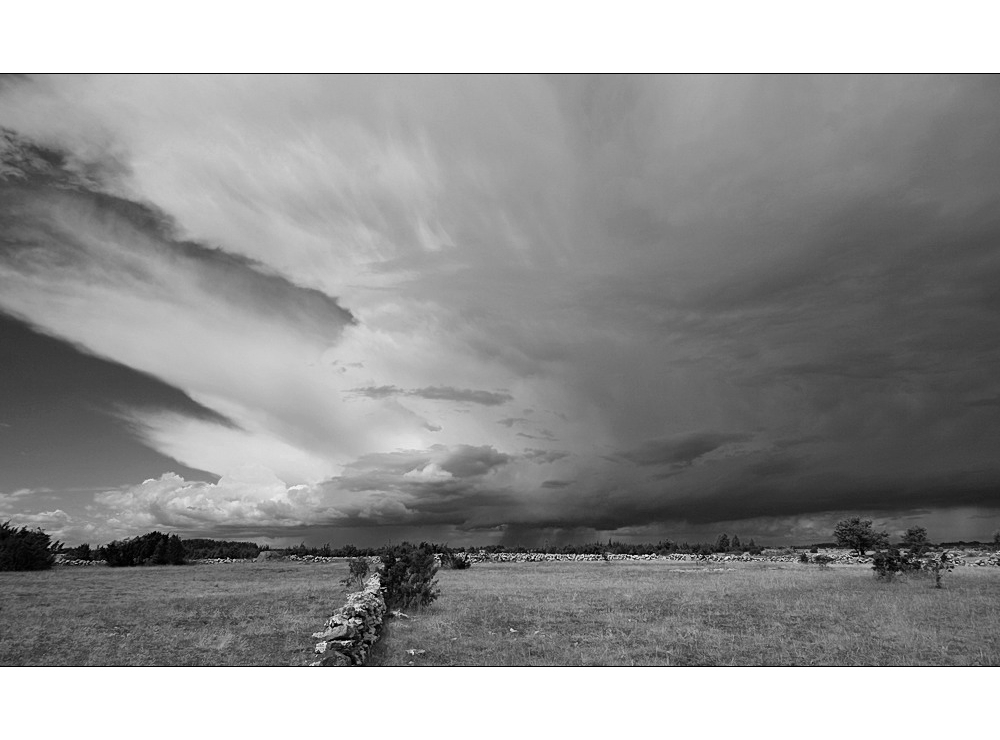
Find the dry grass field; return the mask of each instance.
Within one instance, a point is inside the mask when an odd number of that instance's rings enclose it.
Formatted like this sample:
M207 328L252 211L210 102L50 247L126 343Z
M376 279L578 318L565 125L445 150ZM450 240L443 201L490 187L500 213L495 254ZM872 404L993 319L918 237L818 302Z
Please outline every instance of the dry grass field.
M369 663L375 665L551 666L632 665L770 666L787 665L837 666L1000 665L1000 568L962 567L944 576L944 589L933 589L933 578L915 577L879 583L868 566L834 566L826 569L794 563L735 563L730 565L652 562L620 563L556 563L478 564L468 571L440 571L441 598L409 620L392 620ZM427 650L423 655L409 656L408 649Z
M430 666L733 665L1000 665L1000 568L962 567L944 576L945 589L934 590L932 579L914 577L881 584L865 566L816 567L790 563L707 564L652 562L478 564L466 571L439 571L440 598L426 609L411 612L411 619L392 619L371 657L370 665ZM44 572L0 573L0 665L130 666L301 666L312 660L312 634L345 599L346 563L281 563L120 569L66 567Z
M312 659L312 633L320 629L327 616L344 602L346 593L339 581L347 575L347 564L275 562L214 565L163 566L150 568L58 567L45 572L0 572L0 665L65 666L302 666Z

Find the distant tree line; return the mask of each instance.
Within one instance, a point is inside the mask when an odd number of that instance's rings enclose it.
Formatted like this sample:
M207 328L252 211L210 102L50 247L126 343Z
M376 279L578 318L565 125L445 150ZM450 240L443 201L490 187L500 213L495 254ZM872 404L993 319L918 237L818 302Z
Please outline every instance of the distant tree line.
M156 556L156 546L161 539L168 536L158 532L154 532L127 540L116 541L93 549L88 542L72 548L63 547L59 552L68 559L85 560L104 560L110 548L116 561L125 560L140 560L136 564L142 564L142 558ZM178 553L177 545L170 538L178 539L183 549L183 560L212 559L218 558L247 559L256 558L260 551L270 549L267 545L261 546L251 542L217 540L202 538L182 539L174 535L170 535L164 548L171 549L175 560ZM135 557L120 557L121 553L136 553ZM145 552L151 549L152 555Z
M236 541L223 541L201 538L181 539L187 558L192 560L203 559L252 559L257 557L262 549L269 549L266 545L262 547L252 542Z
M203 538L184 539L156 531L129 539L119 540L94 548L87 543L67 548L39 529L15 528L7 522L0 525L0 570L34 570L52 567L57 553L71 559L102 560L113 566L181 564L189 560L224 558L251 559L272 548L251 542L218 540ZM491 554L545 552L555 554L600 555L604 554L635 555L700 554L760 554L764 549L751 539L744 544L737 535L722 534L712 543L673 542L669 540L639 544L614 541L528 547L520 545L497 545L453 547L446 544L421 542L418 546L408 545L422 551L440 555L444 567L466 567L468 560L455 554L484 551ZM870 520L853 517L838 523L833 542L817 543L810 547L814 553L821 547L848 547L863 555L868 551L901 549L918 556L934 546L923 527L910 527L897 546L889 546L888 533L875 531ZM393 549L393 545L360 548L353 545L309 547L302 543L295 546L274 550L277 554L286 555L354 558L380 556ZM990 542L971 541L941 542L938 547L991 547L1000 551L1000 530Z
M130 567L148 565L183 565L186 561L185 548L177 534L169 535L155 531L137 537L115 541L97 549L97 558L103 560L111 567Z

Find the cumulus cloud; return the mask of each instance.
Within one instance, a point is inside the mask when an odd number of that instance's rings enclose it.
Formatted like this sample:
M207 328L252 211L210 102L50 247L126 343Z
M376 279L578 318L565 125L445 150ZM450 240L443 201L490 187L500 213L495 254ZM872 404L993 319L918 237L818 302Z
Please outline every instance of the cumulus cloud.
M112 520L137 529L152 526L191 531L209 527L215 528L233 526L279 527L292 524L300 524L314 520L323 510L314 492L303 486L288 487L264 466L248 466L224 475L217 484L185 481L177 475L167 474L120 491L110 491L95 495L95 502L110 511Z

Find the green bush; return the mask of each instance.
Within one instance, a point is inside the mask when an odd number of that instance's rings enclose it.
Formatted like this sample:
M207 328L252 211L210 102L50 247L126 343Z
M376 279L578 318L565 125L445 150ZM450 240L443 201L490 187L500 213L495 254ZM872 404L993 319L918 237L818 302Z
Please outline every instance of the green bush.
M384 548L380 555L384 568L382 576L382 585L387 608L392 609L400 609L428 605L438 597L437 582L434 577L438 569L434 556L434 548L426 543L416 546L406 542L399 545Z
M935 575L935 588L942 589L941 581L943 573L954 570L954 565L950 560L946 552L941 554L938 558L932 558L927 565L927 569Z
M877 578L884 580L891 581L895 575L919 571L922 563L909 553L901 553L898 548L891 548L887 550L876 552L873 558L873 569Z
M806 564L810 562L809 555L804 552L800 554L798 559L800 563Z
M369 575L370 565L368 559L364 557L349 558L348 564L349 566L349 575L341 581L342 585L349 588L354 587L361 587Z
M449 550L441 553L441 567L445 569L461 570L471 568L472 563L464 553L460 554Z
M26 527L19 528L11 527L9 521L0 525L0 571L42 570L51 568L55 561L55 553L60 547L60 543L51 543L50 536L40 529L30 530Z
M828 555L824 554L819 554L814 557L813 562L818 565L822 568L827 568L831 562L833 562L834 558Z

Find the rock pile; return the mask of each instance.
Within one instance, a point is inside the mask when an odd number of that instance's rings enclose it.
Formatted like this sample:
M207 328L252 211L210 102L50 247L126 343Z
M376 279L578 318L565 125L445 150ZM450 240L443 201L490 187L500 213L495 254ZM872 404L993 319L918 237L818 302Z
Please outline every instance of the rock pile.
M80 566L106 566L106 560L95 560L73 559L58 559L57 555L56 565L79 567Z
M204 558L191 561L192 562L202 564L222 564L245 563L255 562L255 560L250 558Z
M311 635L318 640L314 651L322 657L309 666L346 666L363 664L371 648L378 639L386 612L386 606L381 589L381 575L377 571L365 581L363 589L350 595L346 604L327 619L323 630Z

